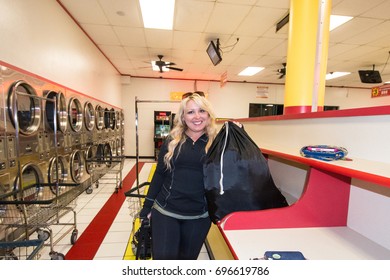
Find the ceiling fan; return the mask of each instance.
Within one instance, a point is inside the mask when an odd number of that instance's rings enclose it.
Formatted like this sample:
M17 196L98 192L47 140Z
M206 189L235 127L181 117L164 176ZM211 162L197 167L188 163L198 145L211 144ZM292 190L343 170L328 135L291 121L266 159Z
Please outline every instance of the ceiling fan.
M279 79L282 79L286 74L286 63L282 63L283 68L278 69L277 71L279 74Z
M183 71L183 69L175 67L171 67L176 64L172 62L166 62L162 60L163 56L164 55L158 55L159 60L157 61L155 61L155 65L159 68L159 72L161 73L165 72L163 70L164 67L170 70L181 71Z

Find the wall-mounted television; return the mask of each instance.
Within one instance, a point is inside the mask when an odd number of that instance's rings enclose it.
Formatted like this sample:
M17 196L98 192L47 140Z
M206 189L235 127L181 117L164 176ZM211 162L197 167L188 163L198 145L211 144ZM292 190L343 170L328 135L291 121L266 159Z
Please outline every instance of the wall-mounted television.
M218 46L216 46L214 42L212 41L211 40L206 50L208 55L214 66L215 66L221 62L222 60L222 58L220 54ZM218 45L218 43L216 44Z
M373 70L360 70L358 71L359 73L360 79L362 83L382 83L381 75L380 75L379 71Z

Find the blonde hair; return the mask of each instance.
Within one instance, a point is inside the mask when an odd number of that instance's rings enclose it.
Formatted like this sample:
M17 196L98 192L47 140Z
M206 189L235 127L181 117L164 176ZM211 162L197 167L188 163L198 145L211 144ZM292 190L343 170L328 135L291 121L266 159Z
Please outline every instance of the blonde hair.
M184 114L187 103L192 100L202 109L206 111L209 115L209 117L205 132L208 137L208 141L205 148L206 154L216 136L217 132L217 129L215 121L215 114L209 101L204 97L196 93L191 94L187 93L185 98L181 102L179 108L174 120L174 125L169 135L170 139L168 146L168 151L164 157L164 162L166 166L170 171L171 167L171 160L173 156L175 149L179 145L178 154L180 151L181 145L185 142L186 138L185 132L187 128L187 126L184 121Z

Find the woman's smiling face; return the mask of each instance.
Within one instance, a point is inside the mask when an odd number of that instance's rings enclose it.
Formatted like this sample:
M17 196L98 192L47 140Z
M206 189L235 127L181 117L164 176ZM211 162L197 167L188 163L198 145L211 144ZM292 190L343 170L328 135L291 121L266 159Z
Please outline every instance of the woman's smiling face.
M189 134L203 134L208 123L210 117L207 111L206 111L199 106L195 101L191 100L189 100L186 104L186 105L183 116L184 117L184 121L187 126L189 131L186 132Z

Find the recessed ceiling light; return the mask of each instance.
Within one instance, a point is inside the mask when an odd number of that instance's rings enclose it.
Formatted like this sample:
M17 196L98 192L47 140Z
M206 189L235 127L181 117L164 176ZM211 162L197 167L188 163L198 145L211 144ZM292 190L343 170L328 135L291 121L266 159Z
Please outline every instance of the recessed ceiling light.
M331 72L327 74L326 73L326 78L324 79L329 80L341 77L347 75L352 74L349 72Z
M331 31L343 24L351 20L354 17L349 16L331 15L330 18L330 26L329 31Z
M256 74L264 69L264 67L248 67L246 68L237 75L241 76L252 76Z
M158 29L173 30L173 20L174 14L175 0L139 0L142 16L145 28L151 28Z

